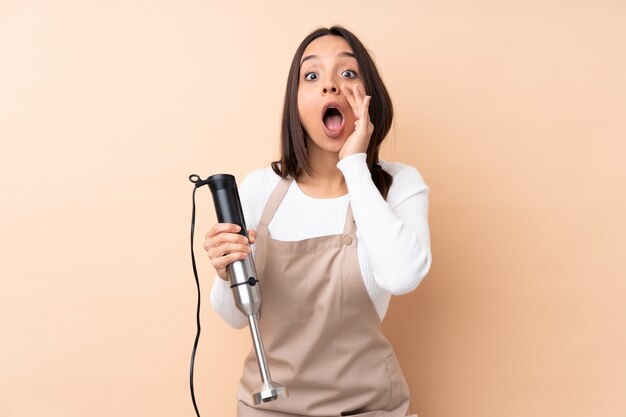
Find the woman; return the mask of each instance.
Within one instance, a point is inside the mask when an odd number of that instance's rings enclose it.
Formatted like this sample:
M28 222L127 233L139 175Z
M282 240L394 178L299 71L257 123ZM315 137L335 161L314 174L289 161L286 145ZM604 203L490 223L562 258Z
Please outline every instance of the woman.
M417 170L404 164L379 162L379 148L390 128L393 115L391 100L374 64L362 43L344 27L315 30L305 38L295 53L287 83L281 135L281 160L248 175L240 186L241 201L249 230L249 242L255 245L256 270L261 284L263 304L259 322L273 379L288 388L290 397L254 406L251 402L252 390L260 383L254 351L246 359L238 394L238 415L243 417L340 416L406 416L409 401L408 388L390 345L379 330L391 296L411 292L427 273L431 263L428 222L428 188ZM245 258L251 251L246 238L238 234L238 225L215 224L207 234L204 246L218 274L211 292L211 301L215 310L234 328L246 326L246 319L237 309L230 294L226 266L232 262Z

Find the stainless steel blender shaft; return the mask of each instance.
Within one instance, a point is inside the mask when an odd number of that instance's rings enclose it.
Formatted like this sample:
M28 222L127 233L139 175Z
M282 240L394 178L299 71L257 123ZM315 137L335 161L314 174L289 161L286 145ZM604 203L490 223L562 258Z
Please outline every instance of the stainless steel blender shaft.
M233 294L237 307L248 319L249 326L260 372L262 381L262 385L253 395L253 400L256 405L262 402L267 402L275 400L279 397L288 397L287 389L281 385L272 381L265 354L265 352L257 320L261 305L261 298L259 285L256 276L256 271L254 263L253 255L249 254L244 260L233 262L227 268Z
M250 330L252 337L260 371L262 380L262 385L260 389L252 395L255 404L276 400L279 396L284 397L288 397L288 393L285 387L277 383L272 381L270 373L265 356L263 345L257 322L257 316L255 315L248 316Z

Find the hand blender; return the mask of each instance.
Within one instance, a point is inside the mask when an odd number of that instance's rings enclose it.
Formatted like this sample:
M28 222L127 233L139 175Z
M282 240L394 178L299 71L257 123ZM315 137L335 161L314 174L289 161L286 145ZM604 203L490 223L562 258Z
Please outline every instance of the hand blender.
M271 380L270 374L258 325L258 315L261 305L260 290L252 252L244 260L236 261L228 265L227 269L231 290L238 309L247 317L263 385L252 395L255 406L262 402L267 402L275 400L279 397L288 397L287 389L281 385ZM207 181L212 194L217 217L220 223L232 223L241 226L240 234L247 237L247 232L238 192L234 176L227 174L217 174L209 177Z

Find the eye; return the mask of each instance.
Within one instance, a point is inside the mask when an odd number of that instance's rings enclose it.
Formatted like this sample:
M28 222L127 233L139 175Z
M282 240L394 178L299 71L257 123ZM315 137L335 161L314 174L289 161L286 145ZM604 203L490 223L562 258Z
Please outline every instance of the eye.
M342 72L341 75L346 78L356 78L357 76L357 75L356 71L349 69Z
M304 79L308 81L310 81L314 80L318 78L318 76L317 74L313 72L306 73Z

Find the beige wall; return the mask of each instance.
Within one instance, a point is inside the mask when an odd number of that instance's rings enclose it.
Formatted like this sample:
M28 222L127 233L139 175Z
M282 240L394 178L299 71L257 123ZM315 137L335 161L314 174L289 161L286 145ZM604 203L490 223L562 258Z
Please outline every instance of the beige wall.
M0 255L0 415L9 417L192 416L187 365L195 331L195 293L188 248L192 188L187 175L232 172L240 179L248 171L268 163L276 154L281 103L290 59L302 37L318 25L344 24L358 34L373 52L394 101L398 116L384 157L418 166L431 188L432 271L416 292L393 300L383 328L394 345L411 386L412 410L422 417L626 416L626 302L625 220L626 4L617 0L565 2L523 1L282 2L120 1L0 1ZM213 274L197 240L203 295L203 334L197 364L196 387L203 416L233 416L235 387L250 340L247 331L230 330L209 308L208 296ZM198 230L203 233L215 219L208 190L204 189L199 194Z

